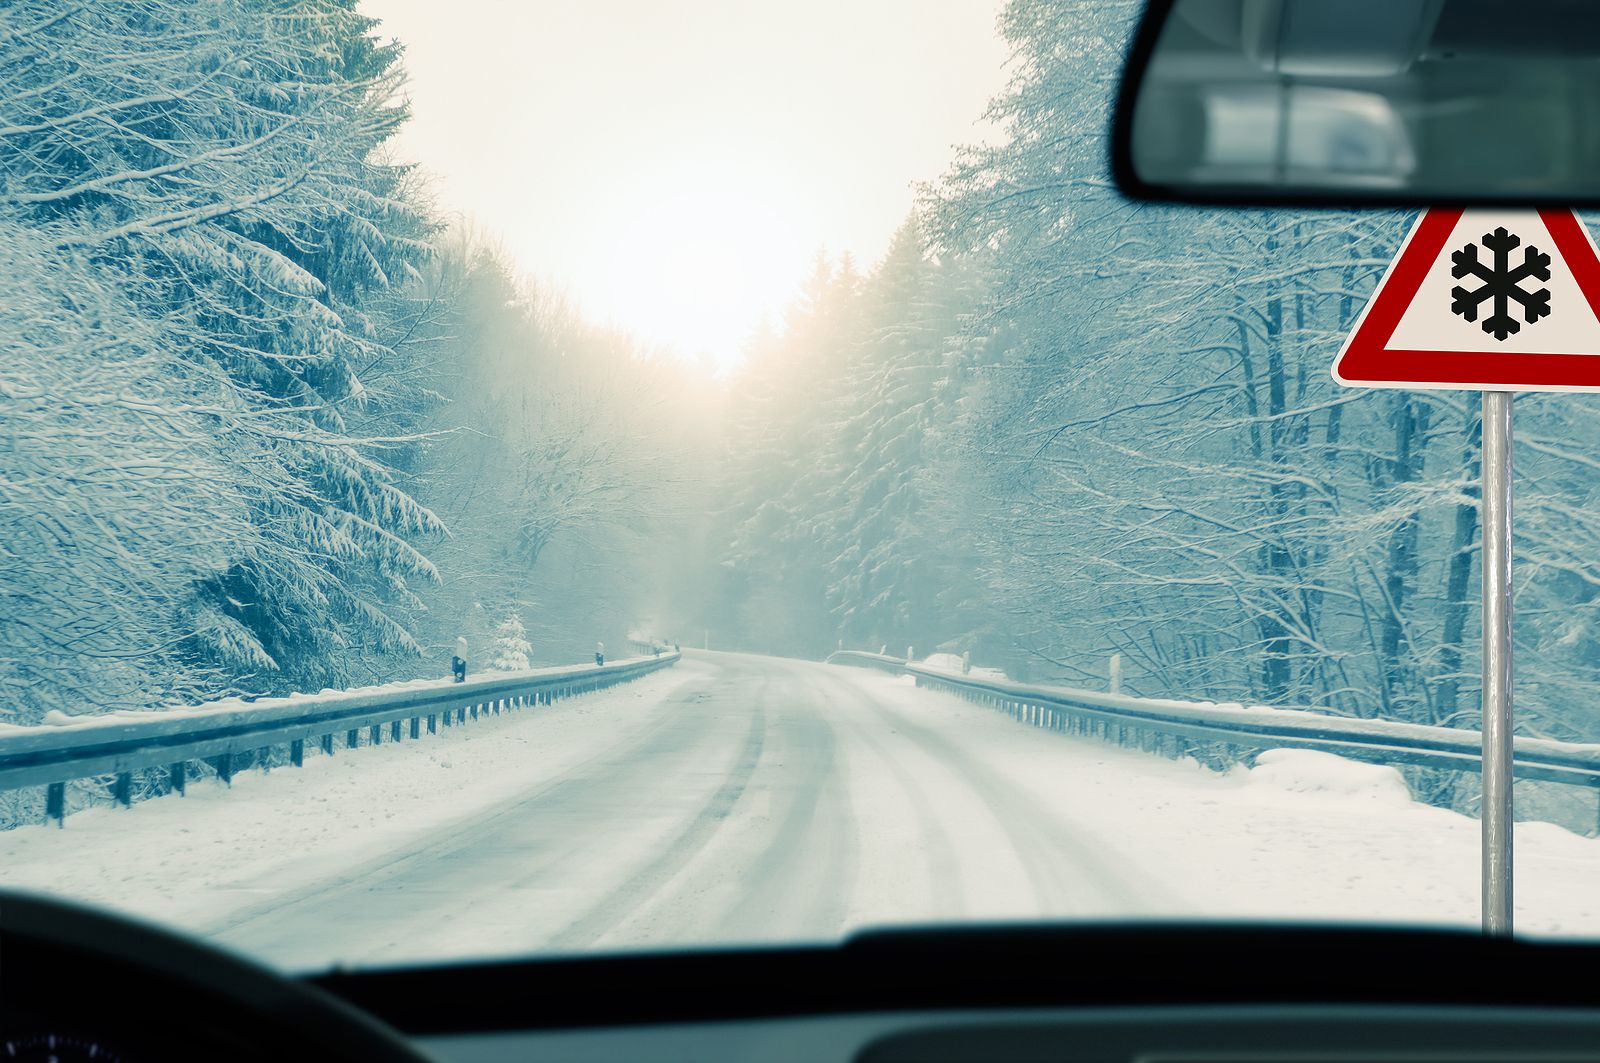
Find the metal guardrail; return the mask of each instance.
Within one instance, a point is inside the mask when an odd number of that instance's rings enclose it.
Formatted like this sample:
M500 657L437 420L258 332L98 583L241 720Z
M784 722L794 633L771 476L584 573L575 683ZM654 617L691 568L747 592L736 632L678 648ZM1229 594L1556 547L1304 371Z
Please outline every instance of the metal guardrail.
M69 723L0 730L0 791L46 786L46 817L64 823L66 782L112 774L114 798L124 806L131 804L133 773L165 769L171 792L183 793L190 761L210 761L223 782L231 782L238 758L275 747L287 746L291 765L301 766L307 741L319 743L324 754L332 755L342 734L347 748L357 747L364 729L376 746L386 733L393 742L451 726L616 685L677 663L680 654L668 652L614 662L486 675L462 681L422 681L399 688L265 699L248 704L239 699L192 707L80 717Z
M915 677L917 685L946 690L1005 712L1021 722L1063 732L1088 735L1177 756L1184 740L1248 749L1293 748L1320 750L1363 761L1481 772L1481 735L1477 731L1377 720L1345 718L1307 711L1194 703L1116 695L1065 687L1027 684L945 672L875 653L838 651L827 662L867 667ZM1520 737L1513 743L1516 777L1600 788L1600 745Z

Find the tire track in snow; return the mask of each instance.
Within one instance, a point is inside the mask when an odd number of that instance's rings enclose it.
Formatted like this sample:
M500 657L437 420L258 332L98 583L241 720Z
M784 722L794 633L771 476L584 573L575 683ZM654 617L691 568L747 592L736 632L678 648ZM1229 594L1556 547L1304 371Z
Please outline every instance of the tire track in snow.
M898 758L892 755L884 744L872 735L872 729L862 724L853 710L876 708L871 697L864 691L834 677L812 672L810 679L820 699L843 702L850 707L845 711L852 742L870 752L889 772L906 797L915 819L922 850L927 854L931 905L934 912L952 915L966 911L967 904L955 847L942 821L931 812L932 803L926 790Z
M855 824L837 770L834 728L812 703L799 712L783 712L777 725L783 734L783 763L768 769L784 783L767 787L787 799L779 824L750 863L741 881L747 886L743 896L717 924L720 935L730 940L758 940L775 936L791 939L834 939L842 932L854 879Z
M1037 896L1040 912L1057 918L1069 911L1113 911L1124 915L1137 908L1147 908L1153 885L1146 881L1135 885L1098 858L1088 844L1064 827L1027 792L993 770L957 742L869 695L875 711L894 721L898 729L931 756L945 765L979 797L1011 840ZM1010 725L1012 721L997 718L996 726ZM1057 736L1040 734L1041 741Z
M647 902L683 868L708 843L715 832L733 811L756 769L766 740L767 722L763 701L768 684L763 680L747 734L729 775L686 828L664 846L659 856L645 865L577 920L550 938L547 947L561 951L582 949L614 927Z
M546 803L560 804L570 794L594 786L597 767L603 773L631 770L634 764L654 751L683 743L685 719L696 727L688 737L694 739L712 726L708 717L671 711L703 696L704 681L698 681L676 691L653 710L651 723L634 737L595 753L552 777L541 780L511 802L489 812L478 811L427 832L403 850L384 855L299 890L287 892L237 910L228 917L203 931L205 937L224 941L255 932L268 923L293 914L296 909L319 909L333 896L356 889L371 893L377 886L400 877L413 875L419 865L446 861L483 844L506 825L526 816L531 808ZM449 912L435 913L435 926L449 923Z

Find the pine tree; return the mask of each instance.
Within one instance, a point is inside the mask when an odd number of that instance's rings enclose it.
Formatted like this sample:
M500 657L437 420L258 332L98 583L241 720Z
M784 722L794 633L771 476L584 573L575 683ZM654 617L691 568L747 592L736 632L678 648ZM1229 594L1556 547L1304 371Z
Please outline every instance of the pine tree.
M269 686L338 683L373 655L416 650L398 613L415 605L409 582L437 577L411 540L440 530L439 521L396 484L383 449L398 444L365 414L364 372L387 356L382 298L426 260L430 224L418 208L404 169L382 163L379 151L400 122L398 50L379 44L352 0L303 0L267 8L186 0L150 0L118 5L72 5L59 0L25 0L0 11L0 32L8 41L0 79L8 113L0 168L17 221L114 276L174 353L174 389L208 388L202 402L230 466L229 489L248 513L251 529L196 586L186 653L239 674L278 673Z
M507 671L527 670L531 667L530 660L532 648L527 639L523 624L518 612L512 611L497 627L491 666L496 670Z

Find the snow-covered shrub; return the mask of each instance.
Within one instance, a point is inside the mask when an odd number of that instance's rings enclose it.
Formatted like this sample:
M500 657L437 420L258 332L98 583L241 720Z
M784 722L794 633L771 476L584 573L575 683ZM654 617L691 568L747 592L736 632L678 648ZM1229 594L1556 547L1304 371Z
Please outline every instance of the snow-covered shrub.
M514 610L498 625L494 645L494 655L490 666L496 670L507 671L525 670L531 667L530 656L532 648L526 637L525 629L518 613Z

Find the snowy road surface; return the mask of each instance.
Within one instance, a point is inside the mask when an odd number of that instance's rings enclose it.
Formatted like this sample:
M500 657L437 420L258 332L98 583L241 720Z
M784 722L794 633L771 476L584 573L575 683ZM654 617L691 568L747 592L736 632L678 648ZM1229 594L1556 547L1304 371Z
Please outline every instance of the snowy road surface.
M1477 914L1477 822L1412 802L1395 772L1315 753L1267 752L1255 769L1227 773L1021 726L992 712L878 673L752 656L697 653L664 674L552 707L490 719L421 741L308 760L305 769L240 775L231 791L207 782L183 798L81 812L62 830L33 826L0 834L0 882L68 893L180 925L290 969L478 955L780 940L832 940L853 928L894 922L984 919L1174 916L1318 917L1472 923ZM1518 825L1519 918L1524 929L1600 935L1600 844L1541 822Z
M392 853L241 909L209 929L220 941L297 966L327 958L332 934L342 954L368 961L456 952L461 940L524 951L697 941L837 938L844 929L918 911L932 917L1112 911L1136 900L1139 890L1077 840L1065 822L1038 814L1026 794L943 735L892 709L870 690L889 681L827 666L719 654L685 664L690 679L617 733L615 743L552 777L529 776L525 789L464 821L443 824Z

